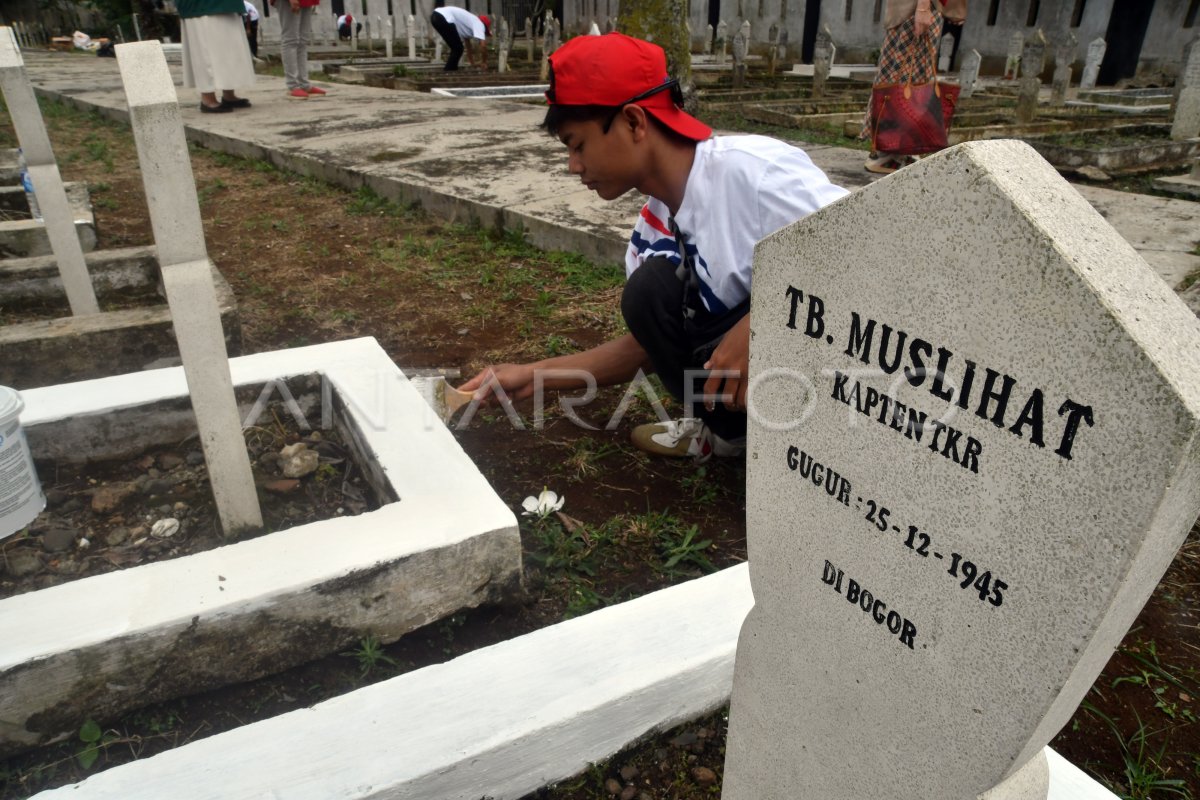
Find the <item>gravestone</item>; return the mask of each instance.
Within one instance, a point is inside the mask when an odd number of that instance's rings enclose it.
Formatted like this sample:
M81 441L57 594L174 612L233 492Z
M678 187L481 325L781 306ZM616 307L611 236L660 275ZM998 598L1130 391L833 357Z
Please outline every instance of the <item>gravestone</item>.
M713 26L710 24L706 26L706 32L705 39L703 43L702 52L705 55L710 55L712 52L712 47L714 35L714 31Z
M1080 89L1091 89L1095 88L1101 66L1103 61L1107 46L1106 42L1101 36L1089 43L1084 69L1081 76Z
M508 63L509 52L511 45L511 34L510 27L505 17L501 17L497 24L497 29L498 33L497 40L498 49L497 66L497 72L503 74L509 70Z
M1184 57L1183 67L1177 80L1179 91L1178 98L1176 102L1170 138L1177 141L1200 136L1200 39L1196 39L1189 44Z
M719 21L716 31L716 41L717 61L718 65L724 65L727 53L728 29L727 23L723 19Z
M1037 117L1038 99L1041 86L1040 74L1043 66L1046 43L1045 37L1039 28L1027 41L1020 61L1020 81L1017 100L1016 115L1018 122L1025 123L1031 122Z
M951 36L943 36L939 45L938 68L938 72L944 74L949 72L952 66L951 62L954 48L954 38Z
M750 21L745 21L734 38L732 49L733 67L733 88L738 89L744 85L746 70L746 58L748 51L750 35Z
M408 58L413 59L417 58L417 50L416 37L417 33L414 15L409 15L407 19L407 44Z
M817 99L823 96L828 78L834 62L836 49L832 39L832 34L827 26L823 26L816 39L813 54L813 83L812 96Z
M971 97L978 80L981 58L980 52L972 48L963 59L959 78L960 88L960 99Z
M394 42L394 32L393 19L389 16L386 20L384 32L385 40L385 57L389 60L393 58Z
M768 75L774 76L777 67L778 49L778 40L780 29L778 23L772 23L768 30Z
M525 17L525 24L526 48L527 60L531 66L534 62L534 56L535 50L533 26L533 22L531 17Z
M725 800L796 797L845 798L1029 800L1046 797L1045 745L1070 718L1169 564L1200 510L1200 322L1118 233L1027 144L998 140L957 145L863 189L762 241L755 253L747 483L748 560L755 603L739 637L723 793ZM916 226L893 210L918 206L941 226Z
M1007 54L1004 75L1004 79L1016 79L1020 73L1020 65L1023 49L1025 45L1024 38L1020 32L1015 32L1011 35Z
M1072 65L1078 44L1077 39L1073 33L1068 33L1056 48L1055 55L1055 68L1052 85L1052 106L1064 106L1072 77Z
M542 55L539 74L540 80L544 82L548 80L549 74L549 57L557 47L555 36L552 13L548 10L545 15L543 28L542 51Z
M47 237L58 266L58 270L73 315L97 314L99 307L86 265L73 214L33 88L29 80L14 31L7 27L0 27L0 88L26 161L28 171L43 219Z
M218 514L226 537L244 530L262 528L262 518L238 412L187 145L175 90L159 41L122 44L115 48L126 95L164 286Z

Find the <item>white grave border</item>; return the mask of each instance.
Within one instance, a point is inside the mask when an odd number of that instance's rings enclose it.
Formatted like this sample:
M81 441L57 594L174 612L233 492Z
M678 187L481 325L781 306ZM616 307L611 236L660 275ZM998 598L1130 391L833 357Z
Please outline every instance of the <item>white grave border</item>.
M298 376L321 375L343 404L345 417L361 436L360 446L400 500L363 514L314 522L188 556L91 577L0 600L0 640L7 642L0 657L0 717L13 722L10 741L21 741L19 725L95 671L79 653L111 645L141 662L171 651L181 630L230 625L269 611L283 624L320 623L334 597L320 597L359 575L374 575L400 563L420 572L352 612L363 629L372 629L384 642L488 596L521 579L521 550L516 520L435 413L373 339L364 338L230 359L234 386L257 386ZM60 424L86 427L106 414L188 397L182 366L23 391L23 426L35 442L39 427ZM425 586L437 560L463 558L456 572L462 586ZM479 562L504 565L501 574L473 574ZM405 603L411 592L430 596L420 607ZM113 686L112 690L141 691L138 687ZM289 604L296 604L295 618L288 617Z
M716 709L729 700L736 642L743 618L753 602L747 566L743 564L561 623L295 711L249 725L100 773L80 783L41 793L34 800L72 799L155 800L188 787L187 797L219 800L283 796L299 800L390 798L515 800L548 784L572 776L617 753L647 733L665 730ZM1050 800L1116 800L1116 796L1047 747Z

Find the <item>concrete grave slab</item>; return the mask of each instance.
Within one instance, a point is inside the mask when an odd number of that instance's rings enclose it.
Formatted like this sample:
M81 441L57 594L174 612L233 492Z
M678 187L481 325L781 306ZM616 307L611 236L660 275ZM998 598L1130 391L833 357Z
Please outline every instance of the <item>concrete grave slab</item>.
M0 258L19 258L52 254L52 249L45 223L27 219L9 219L0 221ZM96 248L97 234L94 214L90 201L90 196L86 183L66 182L63 187L81 249L86 253ZM0 186L0 208L22 211L26 215L30 212L22 186Z
M657 592L347 694L305 710L276 717L97 774L79 784L39 794L37 798L154 800L188 786L192 800L284 796L298 800L401 798L440 800L486 797L496 800L516 800L551 782L567 778L612 755L646 733L667 729L720 706L728 697L737 630L752 601L747 570L743 565ZM1115 796L1047 748L1051 800L1115 800Z
M178 350L170 310L158 295L161 290L158 263L153 247L94 251L84 256L96 295L104 308L115 301L127 305L141 297L147 299L143 306L79 316L64 315L58 318L8 324L0 328L0 385L24 389L95 378L178 362ZM26 305L62 302L63 292L52 255L32 258L0 260L0 304L12 310ZM209 263L226 347L234 356L241 353L241 331L235 295L215 265Z
M729 800L772 797L970 798L1013 780L987 798L1045 798L1043 747L1070 717L1173 558L1200 510L1200 321L1081 196L1025 144L1001 141L962 144L904 169L764 240L756 250L748 466L748 544L755 603L740 637L723 796ZM930 219L955 219L955 224L914 226L894 209L919 205ZM869 224L876 236L851 236Z
M315 522L201 553L93 577L0 601L0 636L6 642L0 660L0 754L73 733L85 717L100 719L157 700L256 677L343 649L370 632L385 642L461 609L507 598L520 585L521 551L516 520L422 398L372 338L231 359L230 366L235 386L283 385L299 376L320 376L328 392L315 400L343 434L372 481L398 500L360 516ZM98 459L131 455L154 443L177 442L196 432L182 367L27 390L22 421L35 458Z

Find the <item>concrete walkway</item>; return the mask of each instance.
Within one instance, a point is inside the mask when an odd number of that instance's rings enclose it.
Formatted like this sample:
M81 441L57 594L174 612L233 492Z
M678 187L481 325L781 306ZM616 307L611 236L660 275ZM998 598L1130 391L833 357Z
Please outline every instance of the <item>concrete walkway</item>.
M633 193L607 204L567 173L565 149L536 128L543 115L542 107L508 101L462 99L344 84L320 84L330 89L327 97L297 102L286 97L282 78L260 76L255 86L241 93L253 101L251 109L220 115L201 115L196 91L182 88L179 66L173 66L188 138L210 149L263 160L298 173L315 176L352 189L367 186L383 196L403 202L418 202L434 216L525 230L530 241L541 248L570 250L601 260L622 260L628 233L643 200ZM1193 252L1200 240L1200 202L1130 194L1091 186L1078 186L1079 190L1172 287L1200 267L1200 256ZM40 92L125 121L127 114L116 61L86 54L27 51L24 55L29 75ZM863 151L823 145L803 146L834 181L854 190L878 178L863 170Z

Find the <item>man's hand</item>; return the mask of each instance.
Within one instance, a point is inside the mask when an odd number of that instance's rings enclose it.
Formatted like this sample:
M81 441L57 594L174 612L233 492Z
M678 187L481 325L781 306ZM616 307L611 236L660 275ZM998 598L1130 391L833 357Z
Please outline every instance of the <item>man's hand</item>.
M725 377L720 374L710 376L704 384L703 391L706 396L713 396L722 393L727 396L724 403L731 410L745 409L748 386L748 374L750 322L748 313L726 333L708 361L703 365L706 370L735 372L737 376ZM706 403L710 411L714 405L711 400ZM724 389L721 393L723 382Z
M532 397L534 390L534 369L530 364L502 364L487 367L465 383L458 387L459 391L477 393L482 393L480 406L496 405L498 401L494 391L495 385L499 385L512 401L516 401Z

